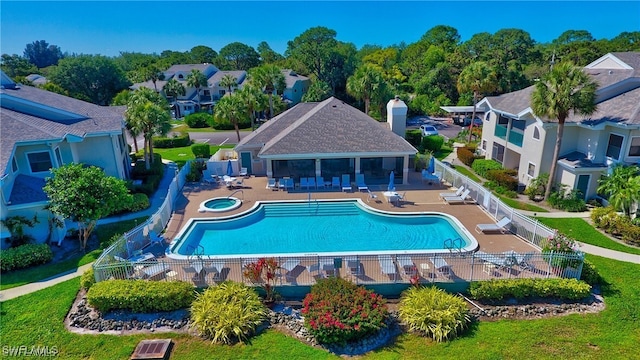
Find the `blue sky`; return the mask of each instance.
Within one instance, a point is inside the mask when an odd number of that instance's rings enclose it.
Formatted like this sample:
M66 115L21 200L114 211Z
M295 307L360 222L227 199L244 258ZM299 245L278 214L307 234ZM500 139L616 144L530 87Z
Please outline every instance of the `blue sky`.
M640 31L640 1L609 2L603 1L543 1L539 2L517 1L416 1L402 2L380 1L330 1L313 2L291 1L280 2L218 1L144 1L136 2L98 1L43 2L1 0L0 5L0 53L22 54L26 44L38 40L45 40L60 47L63 52L117 56L121 51L151 53L159 53L165 50L186 51L197 45L206 45L217 51L229 43L238 41L254 47L261 41L266 41L275 51L282 53L286 50L287 42L311 27L324 26L337 31L337 40L354 43L358 48L365 44L387 46L404 41L408 44L417 41L428 29L440 24L452 26L458 30L463 41L480 32L494 33L502 28L517 28L527 31L536 42L551 42L566 30L587 30L597 39L612 38L624 31Z

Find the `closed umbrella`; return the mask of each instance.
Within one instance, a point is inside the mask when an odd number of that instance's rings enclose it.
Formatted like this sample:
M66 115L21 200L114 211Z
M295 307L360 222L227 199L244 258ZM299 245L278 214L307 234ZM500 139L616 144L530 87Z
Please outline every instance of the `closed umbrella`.
M390 181L388 187L388 191L393 191L395 189L394 182L394 171L391 171L390 174Z
M231 162L229 159L227 166L227 174L228 176L232 176L233 174L233 167Z
M431 156L427 170L429 174L433 174L435 171L435 161L433 156Z

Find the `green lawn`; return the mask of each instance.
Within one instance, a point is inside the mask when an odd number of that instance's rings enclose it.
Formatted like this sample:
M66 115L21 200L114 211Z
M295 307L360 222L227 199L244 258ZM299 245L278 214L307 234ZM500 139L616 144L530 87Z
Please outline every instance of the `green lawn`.
M0 290L3 290L43 280L59 274L70 271L74 271L81 266L92 262L98 258L102 252L102 250L108 246L108 242L114 234L121 234L133 228L137 225L145 221L145 217L135 219L122 221L115 223L98 226L94 232L97 237L100 244L101 248L83 254L78 245L78 255L62 262L45 264L40 266L18 270L2 274L0 286Z
M588 259L596 266L607 283L602 289L607 309L597 314L573 315L547 319L521 321L507 320L479 323L456 340L441 344L434 343L423 338L410 334L401 335L395 343L359 358L366 359L604 359L638 359L637 345L640 341L640 300L640 282L636 281L640 265L621 262L588 255ZM126 336L102 335L79 335L68 332L64 329L63 320L79 288L77 278L58 285L2 303L0 329L4 345L38 345L57 346L60 358L69 359L128 359L138 341L150 338L171 338L176 343L170 359L339 359L324 351L310 347L272 329L252 339L250 344L239 344L231 346L215 345L195 337L181 334L150 334Z
M547 218L541 217L537 219L542 223L552 228L556 229L570 237L584 243L609 249L634 254L640 254L640 249L627 246L614 240L603 234L597 230L583 219L579 218Z
M155 148L154 153L160 154L162 157L164 159L176 162L180 167L185 164L189 160L194 160L195 158L190 146L185 147L171 148ZM231 149L235 146L233 145L224 145L220 146L214 145L210 145L210 154L215 154L220 148ZM142 153L140 151L140 156Z

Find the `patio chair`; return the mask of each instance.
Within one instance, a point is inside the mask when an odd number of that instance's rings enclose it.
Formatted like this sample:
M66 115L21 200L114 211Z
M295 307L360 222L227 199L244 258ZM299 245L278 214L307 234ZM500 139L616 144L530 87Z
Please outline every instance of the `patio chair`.
M165 242L165 238L161 235L152 230L150 230L148 236L149 236L150 244L148 245L158 244L162 244Z
M403 194L397 194L396 197L396 206L400 207L399 206L405 201L406 201L406 192L401 193Z
M375 200L373 201L377 202L378 196L370 191L368 188L367 191L368 193L367 202L370 202L370 200Z
M368 191L369 189L365 182L364 178L364 174L356 174L356 186L357 186L359 191Z
M449 197L449 196L443 198L444 202L448 204L465 203L467 202L467 198L469 197L470 191L471 190L467 189L459 196L453 196Z
M237 179L235 183L235 187L244 188L244 178L241 178Z
M301 177L300 180L300 188L303 189L308 189L309 187L308 183L308 179L305 177Z
M319 189L324 189L325 185L325 181L323 177L321 176L316 176L315 183L316 181L316 187Z
M294 180L293 178L290 178L286 179L282 179L285 180L285 189L289 191L294 190Z
M209 262L205 263L203 271L204 271L205 275L206 276L210 274L211 274L212 281L217 282L222 280L222 275L221 275L224 268L225 262L223 261L211 261L213 262Z
M159 279L163 278L167 272L171 270L165 263L161 262L149 266L138 268L138 275L143 279Z
M404 273L409 276L414 276L417 272L417 268L410 256L406 255L399 255L396 260L399 268L403 269Z
M475 227L476 232L481 233L494 232L498 232L503 233L507 231L506 226L511 223L511 219L505 217L495 224L477 224L476 229Z
M337 188L339 189L341 185L339 177L332 177L332 188Z
M495 255L486 253L482 251L477 251L473 256L482 260L485 262L493 264L496 267L502 269L512 266L515 262L509 257L499 257Z
M286 270L284 273L280 272L280 275L284 277L287 282L295 282L300 272L294 271L295 270L300 266L300 260L298 259L288 259L279 267L282 269Z
M465 188L464 186L460 186L455 192L443 192L439 194L440 199L441 198L455 196L459 196L464 192Z
M313 177L309 177L307 181L308 182L308 186L309 190L313 190L316 189L316 179Z
M351 185L350 176L349 174L343 174L342 177L342 181L341 185L342 191L351 191L352 189Z
M278 187L283 190L286 190L286 186L289 179L290 178L283 178L278 181Z
M244 167L241 167L241 169L239 173L239 176L243 177L247 177L248 175L248 168Z
M392 280L396 280L397 278L397 272L395 264L392 259L391 255L379 255L378 257L379 265L380 263L381 272L386 275Z
M361 275L360 268L361 270L361 263L358 259L357 257L346 257L345 260L347 264L347 268L349 269L349 273L353 276L357 276L356 277Z
M277 183L276 184L276 179L272 178L269 178L268 181L266 188L269 189L274 190L278 190Z
M217 184L217 181L213 176L209 170L203 170L202 177L202 181L206 183L213 184Z
M434 266L438 273L444 276L448 277L451 275L451 271L450 266L446 261L445 259L440 256L435 256L430 258L430 260L434 265Z

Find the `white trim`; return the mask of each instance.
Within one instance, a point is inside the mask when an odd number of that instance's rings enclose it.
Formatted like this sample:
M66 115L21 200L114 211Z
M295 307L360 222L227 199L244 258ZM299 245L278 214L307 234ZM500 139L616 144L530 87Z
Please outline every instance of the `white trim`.
M597 65L608 59L612 60L621 66L622 70L623 69L633 70L633 68L611 53L607 53L584 67L586 69L603 69L601 68L594 67Z
M526 174L529 179L531 179L535 178L536 171L538 167L537 168L537 164L530 161L528 161L528 165ZM531 166L532 164L534 168L533 171L533 175L530 175L529 172L529 166Z

